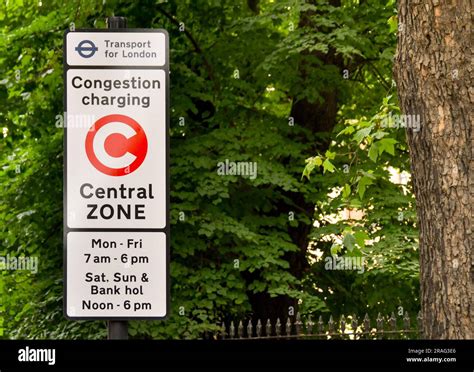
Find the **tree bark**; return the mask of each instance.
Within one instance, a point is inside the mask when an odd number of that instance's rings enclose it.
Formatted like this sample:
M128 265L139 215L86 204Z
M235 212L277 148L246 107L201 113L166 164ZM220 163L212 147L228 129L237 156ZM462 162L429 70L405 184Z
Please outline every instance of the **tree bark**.
M410 150L412 175L416 199L420 234L420 265L421 299L424 337L432 339L474 339L474 257L471 234L472 227L471 192L473 184L469 179L470 170L474 169L472 158L472 110L474 99L473 79L471 29L471 0L398 0L399 34L395 71L401 108L404 115L420 115L420 131L407 127L407 137Z

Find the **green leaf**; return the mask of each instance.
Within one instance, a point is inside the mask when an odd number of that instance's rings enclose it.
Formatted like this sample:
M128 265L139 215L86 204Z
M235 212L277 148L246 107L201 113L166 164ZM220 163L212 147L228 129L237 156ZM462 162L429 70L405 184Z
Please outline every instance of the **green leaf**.
M357 143L361 143L365 137L366 137L371 133L372 127L366 127L368 128L364 128L357 131L353 137L357 142Z
M378 131L373 134L373 136L374 138L379 140L386 136L389 133L382 131Z
M389 31L390 33L394 33L396 32L398 27L397 17L398 16L394 15L390 17L387 22L389 26Z
M321 166L323 162L321 157L319 156L317 156L313 158L313 161L316 166Z
M336 154L335 152L330 152L332 151L327 150L325 154L325 155L327 158L328 159L333 160L335 158Z
M335 167L334 166L329 160L330 159L326 159L323 163L323 167L324 171L323 171L325 174L326 170L332 173L333 172L335 171Z
M306 176L309 180L310 179L310 175L314 169L315 167L319 167L323 163L321 158L320 156L316 156L314 157L313 157L306 159L306 163L307 163L303 171L302 178Z
M378 144L377 142L373 142L371 146L368 153L369 158L375 163L376 163L378 156Z
M358 192L361 199L362 199L365 193L366 189L366 187L372 184L373 182L373 181L370 177L366 176L362 176L358 183Z
M335 256L336 255L342 250L342 246L338 244L334 243L331 247L330 249L331 255Z
M349 184L345 184L343 188L342 193L343 198L347 199L350 196L351 192L351 188Z
M393 156L394 154L395 156L395 151L394 146L398 141L392 138L383 138L378 142L379 144L379 154L382 154L383 152L384 151L388 153Z
M344 236L343 243L344 247L345 247L350 251L352 251L356 242L356 240L354 236L351 234L349 233Z
M339 137L341 135L348 134L352 134L355 130L353 125L348 125L348 126L338 133L336 137Z
M358 231L353 234L357 243L359 247L364 248L365 246L365 241L370 239L367 233L363 231Z

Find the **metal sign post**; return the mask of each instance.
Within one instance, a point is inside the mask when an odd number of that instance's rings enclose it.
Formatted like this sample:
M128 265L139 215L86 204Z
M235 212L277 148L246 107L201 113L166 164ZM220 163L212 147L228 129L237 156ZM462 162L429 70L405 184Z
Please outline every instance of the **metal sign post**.
M65 60L64 67L65 99L64 234L64 274L65 279L64 312L68 319L108 320L108 339L127 339L129 319L165 319L169 312L169 91L168 34L163 30L141 29L127 29L125 17L109 17L107 30L69 30L64 35Z
M123 340L128 339L128 321L108 321L108 339L116 339ZM127 21L125 17L107 17L107 23L108 29L120 29L127 28Z

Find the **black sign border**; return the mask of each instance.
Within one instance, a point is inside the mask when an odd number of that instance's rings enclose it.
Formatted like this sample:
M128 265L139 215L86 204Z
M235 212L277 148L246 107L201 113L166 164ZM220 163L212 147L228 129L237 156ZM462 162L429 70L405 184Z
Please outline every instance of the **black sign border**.
M170 91L169 56L169 33L164 29L153 29L123 28L121 29L76 29L73 31L69 29L65 30L63 37L63 79L64 85L63 104L65 117L63 119L64 128L63 145L63 263L63 314L66 319L71 320L113 320L117 321L140 320L165 320L169 318L170 310L170 206L170 173L169 169L170 159L170 141L169 136L170 124ZM166 145L166 227L159 229L147 228L133 229L113 228L69 228L67 222L68 213L67 208L67 71L70 69L117 69L121 70L125 69L132 70L164 70L166 82L165 102L166 114L166 135L165 139ZM145 317L141 316L131 317L87 316L68 316L67 311L67 235L70 232L163 232L166 236L166 314L161 317ZM67 34L76 32L99 33L111 33L115 32L124 33L162 33L165 37L165 64L161 66L140 66L116 65L112 66L82 65L72 66L67 63Z

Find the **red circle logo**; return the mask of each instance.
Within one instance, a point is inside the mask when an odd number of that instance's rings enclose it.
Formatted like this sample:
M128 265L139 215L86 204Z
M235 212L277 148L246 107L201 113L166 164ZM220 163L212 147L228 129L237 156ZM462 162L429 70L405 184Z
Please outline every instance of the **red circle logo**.
M131 173L138 169L146 157L148 145L146 135L142 127L133 119L125 115L115 114L105 116L95 122L89 131L86 137L85 146L87 156L92 165L99 171L110 176L123 176Z

